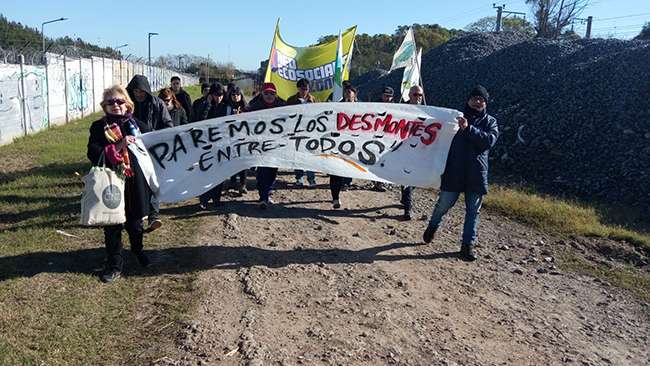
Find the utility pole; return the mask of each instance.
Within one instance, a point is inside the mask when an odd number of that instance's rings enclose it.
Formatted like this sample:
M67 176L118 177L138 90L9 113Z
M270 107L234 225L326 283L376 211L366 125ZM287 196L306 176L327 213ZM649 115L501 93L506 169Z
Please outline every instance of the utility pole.
M588 16L587 19L587 26L585 39L589 39L591 38L591 32L592 26L593 16Z
M503 4L500 6L496 6L496 5L494 2L492 7L497 9L496 26L495 32L500 32L501 30L501 26L503 9L505 8L505 4Z
M153 32L149 32L148 35L148 62L150 67L151 65L151 37L154 36L158 35L158 33Z

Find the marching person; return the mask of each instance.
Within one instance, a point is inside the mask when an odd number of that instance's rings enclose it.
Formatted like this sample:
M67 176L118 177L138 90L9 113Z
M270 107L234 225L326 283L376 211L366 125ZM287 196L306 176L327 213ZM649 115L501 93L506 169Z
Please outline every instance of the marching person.
M159 130L170 127L174 127L171 117L163 101L152 93L148 79L142 75L135 75L129 83L126 89L131 99L134 103L133 117L146 125L150 131ZM153 193L151 196L151 206L148 217L149 226L144 230L148 233L161 227L162 222L159 216L159 203Z
M229 91L227 92L225 102L225 115L241 114L245 110L246 104L244 97L239 86L233 84ZM230 178L230 187L236 189L240 196L247 193L246 184L246 179L247 171L243 170Z
M400 202L403 206L404 209L403 220L407 221L411 219L412 197L412 193L413 187L409 186L402 186L401 189L401 197ZM409 93L409 97L408 104L412 104L421 105L423 102L423 89L420 85L415 85L410 88Z
M340 192L346 185L350 185L352 181L352 178L338 176L334 175L330 175L330 188L332 199L332 204L335 209L341 208ZM344 89L342 102L357 102L357 90L355 87L348 83Z
M169 88L165 88L160 91L158 97L163 100L172 120L174 127L181 125L184 125L188 123L188 118L185 110L181 104L176 98L176 94Z
M87 157L94 166L99 166L102 159L108 168L118 171L123 171L125 176L125 190L124 194L126 219L124 224L104 226L104 240L107 253L107 266L100 278L104 283L110 283L120 278L123 268L124 260L122 238L123 228L127 231L131 248L141 266L146 267L151 263L143 249L143 217L149 216L150 204L150 190L136 157L128 151L127 146L135 142L135 136L149 131L149 126L143 122L133 118L134 104L126 90L118 84L103 91L103 98L100 104L105 115L99 120L92 123L87 148Z
M389 86L385 86L383 90L381 98L376 102L385 103L393 103L394 92L393 88ZM379 192L385 192L386 190L384 183L375 181L374 183L373 181L373 190Z
M272 189L276 179L278 168L268 167L257 167L257 187L259 195L260 208L265 209L269 207L273 204L271 197ZM277 96L277 90L275 84L270 82L263 84L261 95L253 99L246 109L248 111L254 111L284 106L286 102Z
M191 112L192 114L192 101L190 95L182 88L181 84L181 80L179 76L172 76L170 82L171 88L175 94L175 97L185 111L188 120L191 121L192 119Z
M206 97L196 110L195 122L225 116L226 114L226 107L224 102L223 104L224 93L223 86L219 83L215 83L210 86ZM208 210L209 201L212 200L215 208L221 207L221 198L223 187L223 182L220 183L199 196L199 207L203 210Z
M487 104L489 100L489 94L483 86L478 85L471 91L464 109L464 116L457 119L459 128L451 144L444 173L441 178L441 186L437 202L434 208L428 225L423 235L424 242L429 243L433 240L444 216L457 200L460 193L464 193L466 211L465 216L460 254L461 258L466 261L473 261L477 259L475 248L481 203L484 195L488 192L488 161L490 148L496 143L499 133L496 119L487 113Z
M201 86L201 92L202 96L194 101L192 105L192 111L190 114L191 116L190 121L195 122L197 121L197 115L201 106L205 101L207 99L210 88L210 84L206 83L202 83Z
M315 97L310 93L310 85L308 79L302 78L298 80L297 85L298 90L296 94L291 96L287 100L287 105L293 105L309 103L316 103L317 101ZM312 171L295 170L296 185L301 186L305 186L304 178L305 174L307 176L308 184L312 186L316 184L315 177L315 173Z

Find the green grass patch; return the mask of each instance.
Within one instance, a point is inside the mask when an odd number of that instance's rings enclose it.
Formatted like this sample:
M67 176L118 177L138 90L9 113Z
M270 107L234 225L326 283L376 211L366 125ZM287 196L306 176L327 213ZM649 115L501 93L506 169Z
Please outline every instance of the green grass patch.
M0 242L0 359L0 365L43 365L145 364L168 353L179 322L198 297L193 284L196 274L164 269L140 271L132 257L128 257L126 278L112 285L99 283L96 273L103 267L104 255L102 228L86 228L78 225L82 184L80 179L91 168L86 155L89 125L102 115L94 114L83 119L17 139L14 143L0 147ZM162 229L145 237L145 249L150 250L192 245L194 228L199 224L199 219L170 220L168 216ZM125 245L128 249L128 241L125 234Z
M607 224L605 219L601 217L596 209L587 205L578 202L564 200L527 191L523 189L498 186L494 186L484 200L484 205L505 215L544 231L567 235L576 235L607 238L628 242L641 248L646 252L650 252L650 235L622 227L617 225Z

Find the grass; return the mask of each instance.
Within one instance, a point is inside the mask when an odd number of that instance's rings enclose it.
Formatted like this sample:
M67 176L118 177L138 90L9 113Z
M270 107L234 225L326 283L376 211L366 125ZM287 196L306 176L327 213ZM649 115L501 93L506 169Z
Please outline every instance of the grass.
M592 237L599 237L628 242L650 253L650 235L622 227L617 225L607 224L605 218L601 217L595 208L578 202L558 199L550 196L542 195L518 188L495 186L485 198L484 205L501 213L537 228L541 230L566 235L578 235Z
M615 225L605 223L607 218L599 216L597 209L578 202L564 200L548 196L537 194L521 188L498 186L491 187L491 192L485 197L484 206L495 211L543 231L558 234L564 236L580 236L605 238L627 242L638 247L646 253L650 253L650 235ZM565 250L560 254L559 265L564 270L579 273L606 280L618 287L629 290L642 300L650 303L650 276L647 272L643 272L631 265L623 264L612 267L593 263L584 259L571 250Z
M88 171L90 165L85 156L89 125L101 115L95 114L86 118L18 139L14 143L0 147L0 238L0 354L0 365L42 365L145 364L172 349L170 344L181 320L198 295L193 285L196 274L162 270L162 273L139 271L130 257L126 279L109 286L100 283L95 273L103 267L104 254L102 229L78 227L80 194L83 188L80 178ZM193 230L199 219L165 220L164 227L145 238L146 250L193 244ZM75 237L64 236L58 230Z

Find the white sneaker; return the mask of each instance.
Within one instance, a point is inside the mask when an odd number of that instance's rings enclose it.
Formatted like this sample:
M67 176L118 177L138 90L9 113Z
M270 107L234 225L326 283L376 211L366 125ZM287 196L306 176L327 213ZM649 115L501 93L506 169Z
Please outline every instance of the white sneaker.
M333 208L337 209L341 208L341 204L340 199L336 199L332 201L333 207Z

